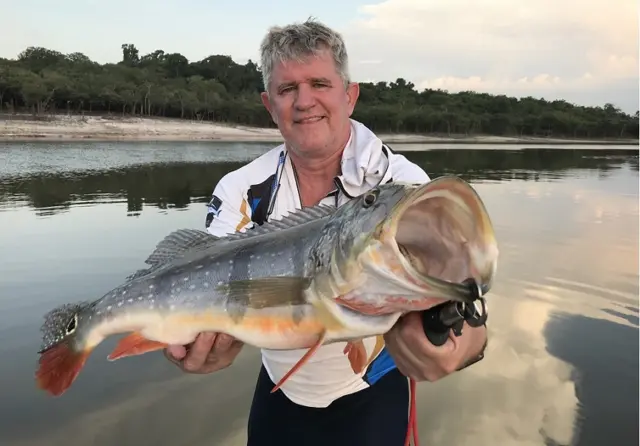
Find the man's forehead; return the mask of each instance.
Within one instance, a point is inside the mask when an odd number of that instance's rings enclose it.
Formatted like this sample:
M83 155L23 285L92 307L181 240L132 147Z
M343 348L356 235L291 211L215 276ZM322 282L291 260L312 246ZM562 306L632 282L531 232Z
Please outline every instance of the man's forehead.
M329 79L338 76L334 62L331 55L319 54L317 55L310 55L306 56L300 60L292 60L280 61L276 63L273 69L273 78L277 83L297 81L297 82L315 79Z

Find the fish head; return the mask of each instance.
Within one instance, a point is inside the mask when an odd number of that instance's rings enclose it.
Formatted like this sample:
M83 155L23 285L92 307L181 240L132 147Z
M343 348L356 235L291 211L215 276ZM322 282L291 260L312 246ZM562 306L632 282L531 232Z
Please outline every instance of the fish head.
M412 189L410 184L397 182L375 187L344 204L332 218L333 221L339 222L339 229L335 247L340 250L344 258L356 256L373 241L378 240L384 227L393 220L394 215Z
M417 184L396 182L378 186L341 207L331 218L335 223L333 242L330 248L317 247L311 257L324 254L324 265L317 271L313 292L318 298L329 298L362 313L379 314L424 310L447 300L470 302L491 288L497 268L498 248L493 228L486 209L476 191L466 181L454 176L444 176L425 183ZM475 282L476 290L462 283L469 279Z
M358 261L371 247L380 243L380 238L386 226L391 223L397 208L406 198L411 189L410 185L396 182L375 187L343 204L326 222L321 229L310 251L310 270L308 274L312 279L310 283L311 294L326 297L335 297L343 294L363 280L362 264Z

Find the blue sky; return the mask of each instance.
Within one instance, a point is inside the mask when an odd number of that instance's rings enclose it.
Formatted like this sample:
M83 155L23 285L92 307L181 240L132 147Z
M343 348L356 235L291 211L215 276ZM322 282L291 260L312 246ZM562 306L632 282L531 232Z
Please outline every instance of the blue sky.
M559 98L586 105L602 105L609 101L633 114L638 108L638 26L637 7L634 0L386 0L326 0L321 3L284 0L267 1L141 0L65 0L57 2L37 0L0 0L0 8L4 16L0 46L0 57L14 58L28 46L43 46L63 52L81 52L99 62L120 61L122 43L134 43L142 55L157 49L181 53L191 60L198 60L212 54L227 54L243 64L248 58L257 61L259 41L269 26L303 20L311 14L341 32L347 42L353 79L361 81L395 80L398 76L412 81L420 88L442 88L450 91L471 90L510 95Z

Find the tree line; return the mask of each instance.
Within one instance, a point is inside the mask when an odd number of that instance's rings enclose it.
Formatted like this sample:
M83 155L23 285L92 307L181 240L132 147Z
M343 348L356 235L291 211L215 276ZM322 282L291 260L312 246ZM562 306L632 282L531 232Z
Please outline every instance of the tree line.
M269 127L275 126L260 101L259 94L263 89L260 67L250 59L246 64L238 64L228 55L212 55L199 61L190 61L181 54L158 50L141 56L134 44L123 44L121 62L100 64L81 53L67 54L41 47L28 47L14 59L0 59L0 111L7 113L29 112L36 116L59 113L76 114L80 113L154 117L170 117ZM401 78L393 82L360 83L361 94L353 117L378 132L398 133L402 132L426 134L528 136L581 138L637 138L639 130L638 112L631 116L609 103L600 107L575 105L562 100L549 101L531 97L519 98L468 91L456 93L430 89L417 91L414 84Z

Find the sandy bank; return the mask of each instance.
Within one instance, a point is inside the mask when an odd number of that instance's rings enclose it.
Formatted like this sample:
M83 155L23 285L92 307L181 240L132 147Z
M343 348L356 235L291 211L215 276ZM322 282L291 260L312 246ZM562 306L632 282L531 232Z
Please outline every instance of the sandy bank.
M281 143L282 138L277 129L259 128L236 125L230 125L174 119L129 117L59 116L34 119L29 115L0 116L0 141L37 140L65 141L74 140L107 141L219 141ZM441 143L512 144L613 144L617 145L626 144L638 145L638 140L577 140L542 138L526 138L491 136L432 136L413 134L379 134L383 141L391 143L420 143L424 144Z

